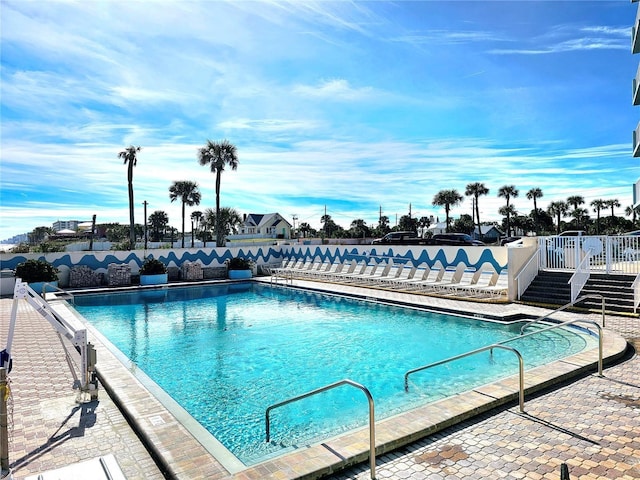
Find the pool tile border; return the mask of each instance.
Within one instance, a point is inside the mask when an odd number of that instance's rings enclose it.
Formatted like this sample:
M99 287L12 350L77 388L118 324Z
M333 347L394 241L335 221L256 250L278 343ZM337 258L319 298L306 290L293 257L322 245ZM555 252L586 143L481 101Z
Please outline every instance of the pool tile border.
M123 412L162 469L170 478L189 479L227 479L231 480L286 479L315 479L369 459L368 428L363 428L295 451L240 470L238 464L231 461L232 467L228 469L215 458L225 455L211 439L211 435L202 429L202 435L190 432L184 422L195 421L183 411L174 415L140 380L137 372L110 349L102 335L81 318L91 333L90 337L98 353L97 369L101 383ZM470 418L516 401L518 397L518 375L506 378L389 418L376 422L376 455L383 454ZM595 348L525 372L525 402L528 395L580 375L596 370L598 352ZM609 363L625 354L627 346L625 339L606 331L603 340L603 358ZM63 302L52 302L52 306L59 314L77 316Z

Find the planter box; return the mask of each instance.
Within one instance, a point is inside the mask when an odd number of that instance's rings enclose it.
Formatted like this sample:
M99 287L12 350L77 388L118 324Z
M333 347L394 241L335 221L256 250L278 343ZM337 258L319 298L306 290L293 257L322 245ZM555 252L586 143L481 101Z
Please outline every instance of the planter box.
M166 272L165 274L145 275L140 275L140 285L157 285L164 284L168 283L168 275Z
M251 270L229 270L228 273L229 279L248 279L252 278L253 275Z

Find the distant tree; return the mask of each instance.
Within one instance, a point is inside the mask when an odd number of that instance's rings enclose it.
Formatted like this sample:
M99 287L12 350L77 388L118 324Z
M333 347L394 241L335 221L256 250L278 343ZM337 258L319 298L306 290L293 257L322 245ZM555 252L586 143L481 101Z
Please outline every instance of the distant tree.
M418 219L418 223L417 225L420 230L420 235L424 237L425 231L431 224L431 220L429 217L423 216Z
M578 209L580 205L585 204L584 197L577 195L575 195L573 196L568 197L566 203L571 206L572 206L574 210Z
M592 201L591 201L590 205L593 209L594 213L595 211L597 216L596 219L596 232L599 236L600 232L600 214L601 210L605 208L606 206L605 200L601 199L596 199Z
M370 228L366 224L366 222L362 219L353 220L350 226L350 233L353 238L364 238L370 235Z
M192 181L174 181L174 182L169 189L169 196L172 203L179 198L181 201L182 229L182 240L181 247L184 248L185 218L185 205L191 206L200 204L201 196L200 192L199 192L197 183Z
M303 238L308 238L310 235L314 230L307 222L303 222L299 224L298 231L302 234Z
M479 216L479 196L488 194L489 190L483 183L475 182L476 183L471 183L466 186L465 195L467 196L471 196L474 198L475 212L475 218L477 223L479 236L482 237L481 223Z
M128 164L127 176L128 182L129 211L130 227L130 234L129 238L130 244L130 249L135 248L135 243L136 239L135 234L134 209L133 175L133 167L136 166L137 160L137 154L141 151L141 147L131 145L118 153L118 157L124 160L124 164Z
M537 206L537 199L542 198L543 194L542 190L536 187L529 190L526 195L528 200L533 200L534 208L533 212L534 212L535 229L536 234L539 232L540 226L539 212Z
M588 214L588 210L583 208L576 208L570 213L576 228L576 230L587 230L587 225L590 219Z
M510 221L510 217L515 213L515 209L510 209L510 199L518 197L519 193L518 189L513 185L506 185L501 187L498 191L498 197L505 198L506 200L506 209L504 209L504 214L499 211L500 214L505 215L506 213L506 228L507 236L511 236Z
M475 224L473 219L470 215L466 214L462 214L459 218L454 221L452 228L454 232L464 233L468 234L472 234L476 225Z
M418 220L407 215L403 215L399 220L398 227L400 231L408 231L417 232Z
M557 227L556 234L560 235L561 225L561 218L566 215L568 209L568 205L563 201L555 201L550 203L547 209L548 213L552 216L557 218Z
M511 219L511 223L515 234L522 235L526 234L526 232L532 231L535 227L535 223L531 216L525 215L521 215L515 214Z
M449 232L450 216L450 211L451 207L457 206L463 201L463 197L459 194L457 190L452 189L450 190L442 190L437 193L434 197L432 203L435 206L443 206L445 209L446 221L446 231Z
M635 226L638 212L639 212L640 207L635 207L632 205L625 207L625 215L627 216L631 216L632 218L632 222L635 228Z
M203 217L203 213L200 211L195 211L191 213L190 219L191 217L192 229L191 227L192 234L191 247L194 248L194 234L197 239L199 234L201 223Z
M212 225L216 232L222 232L222 244L217 244L217 246L224 246L224 238L228 235L237 233L239 227L242 223L242 217L238 211L229 207L223 207L219 209L219 215L211 209L206 209L204 214L207 219L207 224Z
M385 235L390 232L389 221L389 217L384 215L379 217L379 221L378 225L375 229L374 232L375 236L379 237L383 237Z
M208 139L206 145L198 150L198 158L200 165L204 166L209 165L211 172L216 174L216 182L215 186L216 198L216 217L220 218L220 193L221 175L227 166L235 171L238 166L237 148L225 139L220 142L213 142ZM219 221L216 228L216 246L222 246L223 242L223 233L218 227L222 225Z
M605 201L605 205L610 208L611 208L611 218L613 219L615 216L614 212L614 208L618 207L622 206L621 205L617 199L611 199Z
M53 228L44 226L34 228L32 232L28 234L29 243L32 245L36 245L41 243L47 239L49 235L54 234Z
M153 242L159 242L163 240L163 236L167 228L169 221L168 216L166 212L160 210L156 210L149 216L148 221L149 227L151 230L151 237Z
M511 218L517 216L517 211L513 205L506 205L499 208L498 213L506 218L503 221L503 228L505 229L507 238L511 236Z
M323 226L323 229L322 229L324 237L329 238L333 237L338 231L338 226L333 220L329 214L321 216L320 222Z

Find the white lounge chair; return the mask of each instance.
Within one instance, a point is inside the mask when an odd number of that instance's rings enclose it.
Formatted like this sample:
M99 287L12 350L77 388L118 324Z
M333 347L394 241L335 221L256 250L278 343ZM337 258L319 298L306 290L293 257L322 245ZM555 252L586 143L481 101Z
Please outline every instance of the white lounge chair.
M501 272L498 276L494 284L488 286L475 288L471 289L475 297L476 296L482 296L499 297L507 293L508 293L508 276L506 272Z
M471 296L474 294L474 290L488 287L495 283L497 275L492 266L490 269L483 269L478 271L472 283L468 285L458 285L453 287L449 293L453 295L467 295Z

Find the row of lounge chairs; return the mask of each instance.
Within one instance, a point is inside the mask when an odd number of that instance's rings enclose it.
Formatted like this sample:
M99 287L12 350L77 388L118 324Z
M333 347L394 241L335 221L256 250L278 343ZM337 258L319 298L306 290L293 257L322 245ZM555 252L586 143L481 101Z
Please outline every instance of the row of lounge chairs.
M506 272L498 274L490 264L478 269L470 268L464 263L445 267L438 263L430 268L426 263L415 266L409 263L399 263L375 260L368 261L324 262L318 261L290 260L281 267L270 270L274 277L305 279L308 280L323 281L408 291L419 293L436 293L440 295L474 297L499 297L507 293L508 285Z

